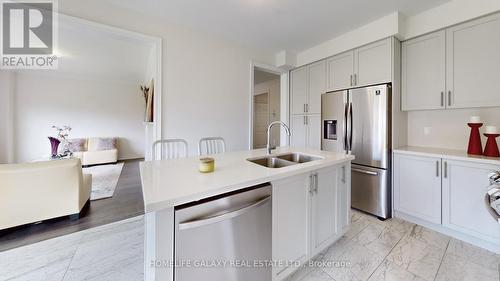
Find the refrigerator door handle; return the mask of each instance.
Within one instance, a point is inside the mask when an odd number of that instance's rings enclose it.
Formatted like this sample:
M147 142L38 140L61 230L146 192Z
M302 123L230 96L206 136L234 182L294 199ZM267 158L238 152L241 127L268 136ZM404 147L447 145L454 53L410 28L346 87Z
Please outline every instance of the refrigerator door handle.
M348 105L349 104L345 103L344 108L344 128L344 149L346 152L349 151L348 138Z
M349 150L352 150L353 134L353 108L352 103L350 103L349 108L349 116L350 114L349 121L350 125L349 140Z

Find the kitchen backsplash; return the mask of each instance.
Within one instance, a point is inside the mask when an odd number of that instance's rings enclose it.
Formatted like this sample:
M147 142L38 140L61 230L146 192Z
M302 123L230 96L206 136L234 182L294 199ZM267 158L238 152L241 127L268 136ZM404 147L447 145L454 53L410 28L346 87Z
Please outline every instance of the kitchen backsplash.
M500 127L500 108L496 108L456 109L420 111L414 111L408 112L408 145L412 146L431 147L452 149L467 150L467 147L470 133L470 129L467 125L470 116L480 116L483 121L484 125L481 129L481 134L483 138L483 148L487 140L482 134L486 125L492 125Z

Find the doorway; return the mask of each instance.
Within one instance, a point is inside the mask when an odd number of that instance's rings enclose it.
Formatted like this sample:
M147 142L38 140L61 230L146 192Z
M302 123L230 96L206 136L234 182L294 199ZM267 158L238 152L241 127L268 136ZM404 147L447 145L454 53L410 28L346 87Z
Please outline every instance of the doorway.
M280 120L281 110L281 90L280 75L279 75L257 67L254 68L253 107L252 115L253 121L252 133L253 137L253 149L265 148L267 143L267 127L272 122ZM280 145L280 128L277 126L271 130L271 146L275 147Z

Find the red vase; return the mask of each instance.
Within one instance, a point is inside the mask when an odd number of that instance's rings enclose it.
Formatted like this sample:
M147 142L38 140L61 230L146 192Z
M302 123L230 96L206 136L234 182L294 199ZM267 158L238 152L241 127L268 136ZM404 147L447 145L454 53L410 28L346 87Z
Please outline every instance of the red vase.
M468 148L468 154L475 155L483 155L483 152L481 138L479 130L479 128L483 126L483 123L468 123L468 125L471 129Z
M497 142L496 143L496 138L500 136L500 134L485 134L487 133L483 134L488 138L486 146L484 152L484 156L493 157L500 157L500 153Z

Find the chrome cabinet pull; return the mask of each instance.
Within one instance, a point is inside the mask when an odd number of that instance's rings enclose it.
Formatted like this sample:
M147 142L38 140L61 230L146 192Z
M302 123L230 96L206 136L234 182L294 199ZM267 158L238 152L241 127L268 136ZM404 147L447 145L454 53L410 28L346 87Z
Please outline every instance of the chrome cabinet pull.
M452 106L452 94L451 90L449 91L448 92L448 106Z
M444 178L448 178L448 165L446 160L444 163Z
M312 173L309 177L310 178L309 193L312 194L314 193L314 177Z
M440 177L440 173L439 168L440 168L439 161L436 161L436 177Z
M306 114L309 110L309 104L306 104Z
M305 114L306 110L306 104L303 104L303 111Z
M318 192L318 174L316 174L318 173L314 174L314 182L315 186L314 190L317 194Z
M441 92L441 107L444 107L445 105L445 99L444 92Z
M344 166L342 166L342 179L341 181L344 185L346 182L346 167Z
M305 118L305 124L308 125L308 116L304 116Z
M350 86L353 86L353 76L351 73L350 78Z

